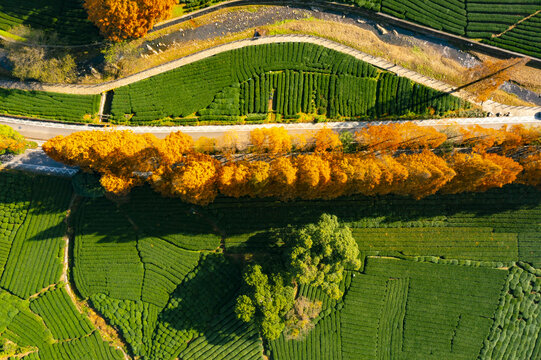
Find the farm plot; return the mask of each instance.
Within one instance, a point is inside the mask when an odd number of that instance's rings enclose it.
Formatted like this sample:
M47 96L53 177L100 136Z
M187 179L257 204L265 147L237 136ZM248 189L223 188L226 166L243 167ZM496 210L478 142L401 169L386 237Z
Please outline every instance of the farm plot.
M412 256L416 255L439 256L454 259L509 262L518 260L518 241L516 233L494 233L492 228L460 227L421 227L417 228L376 228L354 229L353 234L359 246L360 251L368 255L393 255L399 253Z
M1 172L0 177L1 186L0 193L2 212L0 216L0 222L11 226L3 226L1 242L6 248L5 269L2 273L0 295L0 344L10 343L8 348L27 354L24 359L52 360L71 359L114 360L122 359L120 352L114 350L100 338L92 324L78 311L67 294L62 283L58 284L62 265L61 258L64 243L62 237L66 231L62 221L71 196L71 187L67 180L38 176L30 176L19 173ZM25 299L48 286L48 290L26 300ZM6 357L12 355L7 349Z
M25 1L13 0L2 0L0 3L0 30L8 32L14 27L20 25L24 25L50 33L57 33L61 41L68 44L88 44L100 40L98 29L87 20L88 16L82 5L82 2L75 0L29 0Z
M45 177L34 177L33 182L32 199L27 217L15 235L4 271L0 280L0 286L21 297L26 298L59 280L62 268L62 251L64 244L63 237L65 233L65 226L62 222L69 203L71 192L71 188L68 181Z
M358 354L366 354L367 358L394 359L398 358L413 359L473 359L478 356L492 325L492 318L497 308L499 296L507 275L507 271L488 268L416 262L393 259L368 258L365 268L364 274L358 274L353 278L351 289L358 289L347 293L342 318L342 328L345 359L358 358ZM355 341L356 331L369 332ZM373 315L368 320L362 315L366 312ZM355 321L361 316L361 326ZM349 305L350 301L358 305Z
M213 234L211 226L198 215L191 214L185 204L156 196L147 188L135 190L127 203L117 206L102 197L82 202L76 214L73 274L77 288L84 297L89 298L93 306L118 329L128 344L132 354L157 359L170 359L187 347L187 340L198 339L186 352L185 357L200 355L208 352L209 359L230 354L240 354L254 358L255 354L262 354L262 345L254 329L237 320L232 307L224 308L224 301L230 301L240 285L240 273L238 268L229 262L221 255L208 255L201 251L186 250L180 246L199 250L208 248L214 250L219 246L220 237ZM163 213L152 215L147 211L149 207L162 209ZM223 335L223 325L231 331L231 337ZM203 293L204 284L215 284ZM218 340L223 341L224 346L216 346ZM219 313L221 321L215 321Z
M91 360L119 360L123 358L120 352L111 348L108 343L103 341L92 325L75 308L62 287L50 291L31 301L30 303L6 292L0 291L0 334L0 343L6 340L15 344L22 353L31 353L23 359L60 360L86 359ZM43 318L34 313L34 309L40 312ZM66 336L77 336L73 338L67 338ZM62 337L62 341L56 341Z
M351 56L310 43L284 43L249 46L220 54L115 90L111 110L114 122L140 124L165 119L189 123L195 121L214 121L237 122L245 118L249 122L263 121L269 111L288 118L296 118L301 113L319 114L334 118L395 117L412 113L420 115L432 112L443 115L449 112L470 107L467 103L453 96L439 92L383 71Z
M4 270L14 238L26 218L32 194L32 186L29 177L19 175L14 173L2 172L0 175L0 240L0 278Z
M459 35L465 35L470 38L479 39L486 43L517 52L537 57L541 56L539 45L541 28L541 14L537 13L541 9L541 5L538 0L518 0L514 1L500 0L449 0L445 1L437 0L381 0L381 10L388 14L436 29Z
M153 336L154 347L150 357L154 359L174 359L185 349L190 341L206 333L216 316L221 313L224 305L224 299L232 299L240 286L240 269L220 255L209 254L201 258L199 265L194 271L190 273L171 295L169 302L158 318L158 324ZM229 336L226 332L224 336Z
M128 220L115 207L113 203L103 198L99 198L87 202L81 205L77 213L76 238L75 236L73 270L74 280L78 290L85 299L93 294L102 293L109 295L115 298L136 301L141 299L141 292L144 272L144 268L137 249L136 234Z
M343 198L330 201L298 201L278 204L271 200L259 199L240 200L219 198L204 209L208 215L226 235L226 248L234 252L263 252L276 242L266 233L269 229L314 222L323 213L333 214L352 228L361 250L367 254L395 255L399 252L408 255L432 255L458 259L506 262L520 260L537 264L541 259L539 250L541 226L541 194L533 188L522 186L508 186L483 193L452 195L436 195L417 201L397 196L384 196L376 198L358 197Z
M141 237L146 237L159 238L182 249L189 250L216 250L220 245L220 236L216 234L211 222L208 221L204 209L198 209L188 204L183 203L175 199L165 198L158 196L148 186L135 190L130 197L130 202L121 206L122 210L134 221L141 233ZM163 210L149 212L149 208Z
M40 348L39 355L39 360L71 360L75 359L86 360L122 360L124 358L121 352L113 348L101 338L99 334L95 331L88 336L65 342L56 342L51 345Z
M343 337L341 331L341 320L343 303L342 299L338 301L330 298L320 289L304 285L300 285L298 295L305 297L313 301L321 301L322 305L322 311L315 320L315 327L308 334L298 340L288 339L282 334L278 339L268 342L268 347L271 352L272 358L279 359L304 360L343 359ZM351 281L351 273L347 272L343 280L340 284L340 288L341 292L348 291Z
M259 334L254 326L240 321L236 316L234 309L234 301L229 304L224 306L220 313L211 322L202 335L189 342L188 346L180 352L179 357L185 360L224 360L228 359L257 360L262 359L263 347Z
M510 271L503 290L500 302L490 334L481 353L480 359L538 359L541 355L541 341L540 337L541 327L541 308L539 301L541 290L541 279L531 272L518 267L512 267Z
M0 89L0 114L16 115L34 118L48 119L69 122L89 122L96 116L99 111L100 95L76 95L37 91L28 91L13 89Z
M381 0L381 10L384 12L402 19L413 21L432 28L460 35L464 35L467 24L467 12L465 0L449 0L445 1L437 0Z
M145 271L143 280L142 295L142 300L162 308L168 303L169 296L182 281L187 274L194 269L198 263L201 253L182 250L166 241L156 238L144 238L139 240L137 246L144 264Z
M359 357L375 359L378 345L378 329L381 312L385 304L385 296L388 278L377 276L371 276L355 274L352 279L351 285L344 299L344 306L341 316L342 345L343 359L354 359Z
M115 89L111 111L115 122L122 122L141 123L170 117L174 118L187 116L202 108L207 106L218 92L227 86L232 84L230 56L219 54L213 57L208 58L127 86Z
M467 31L467 35L472 38L481 38L487 43L514 51L537 57L541 57L541 50L538 45L540 40L541 24L541 14L533 15L541 9L541 4L535 0L523 0L513 1L512 5L508 2L497 0L476 0L467 2L468 22Z
M132 353L144 356L148 355L148 351L153 346L150 342L153 332L156 326L157 316L161 309L151 304L142 301L122 300L115 299L103 294L95 294L90 297L92 305L114 326L119 329L124 339L131 349Z
M30 302L30 309L35 313L42 317L46 325L51 331L55 340L67 340L82 337L91 333L93 329L93 327L89 320L81 315L75 307L64 287L61 286L53 290L50 290Z

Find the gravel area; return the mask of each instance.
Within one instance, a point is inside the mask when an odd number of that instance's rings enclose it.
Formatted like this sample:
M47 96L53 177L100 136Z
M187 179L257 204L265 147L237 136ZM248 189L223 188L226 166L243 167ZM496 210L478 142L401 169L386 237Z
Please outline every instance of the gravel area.
M413 47L417 46L422 47L429 45L434 47L447 57L455 60L468 67L475 66L479 62L472 56L436 38L420 35L400 28L387 25L378 28L376 22L366 18L362 18L357 15L347 14L340 11L332 12L328 10L322 11L314 7L308 8L285 6L263 6L254 11L241 9L220 14L215 17L212 23L199 26L193 29L187 29L171 33L143 44L146 54L153 53L149 46L156 51L164 50L170 46L193 40L205 40L212 39L218 36L238 33L249 29L254 30L258 27L288 20L297 20L310 17L353 25L371 31L383 41L389 43L402 46Z
M528 90L514 83L510 82L506 82L499 88L509 93L514 94L521 99L532 103L536 105L541 106L541 94Z

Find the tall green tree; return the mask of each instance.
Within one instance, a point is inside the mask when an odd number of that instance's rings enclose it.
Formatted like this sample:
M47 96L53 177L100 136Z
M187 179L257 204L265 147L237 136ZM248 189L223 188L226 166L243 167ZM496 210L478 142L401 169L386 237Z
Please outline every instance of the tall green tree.
M279 273L275 273L268 275L263 273L261 265L253 265L244 273L245 290L245 294L241 295L237 300L236 312L238 317L245 322L255 321L264 337L271 340L278 338L285 326L285 316L293 306L295 298L295 290L290 281L288 285L284 280L284 276Z
M255 321L264 337L270 340L278 338L286 326L290 326L296 333L295 338L303 332L299 330L298 321L306 319L287 315L295 304L296 292L298 284L304 284L322 288L331 297L338 300L343 294L339 287L344 275L345 268L354 269L360 269L359 251L350 229L340 224L335 216L324 214L317 224L311 224L299 229L292 229L280 232L277 236L279 242L284 242L282 259L286 259L277 267L278 261L272 261L275 269L265 270L260 264L250 265L244 275L244 290L237 300L236 311L238 318L246 322ZM296 305L302 306L313 305L305 300ZM310 329L305 323L302 328ZM309 321L315 318L308 316Z
M339 284L343 277L345 267L357 270L361 264L358 258L359 252L358 247L349 228L339 223L336 216L324 214L317 224L310 224L294 232L284 240L288 251L287 256L291 272L299 284L306 284L316 287L321 287L332 299L338 299L343 295L339 288Z

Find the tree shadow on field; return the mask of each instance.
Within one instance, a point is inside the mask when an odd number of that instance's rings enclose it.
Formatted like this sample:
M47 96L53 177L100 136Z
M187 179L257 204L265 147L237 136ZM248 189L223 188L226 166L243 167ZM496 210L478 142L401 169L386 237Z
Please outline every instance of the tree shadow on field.
M521 185L508 185L501 188L492 189L482 193L442 194L433 195L420 200L394 195L368 197L359 195L329 200L303 200L287 202L280 202L273 199L236 199L221 197L204 209L209 214L215 218L218 225L228 236L254 232L291 225L300 226L317 221L322 214L326 213L335 215L343 222L370 222L382 225L398 222L427 220L431 221L439 217L449 217L461 214L468 214L474 217L490 216L506 212L539 207L541 203L541 192L532 187Z
M0 192L0 204L3 208L0 217L1 226L14 231L15 227L11 228L16 218L19 223L27 223L34 217L40 217L38 226L27 230L25 241L38 241L61 237L65 234L66 225L64 221L64 214L68 209L72 194L70 180L30 174L10 170L0 172L0 183L3 187ZM51 221L50 216L58 216L59 221Z
M22 24L33 29L42 30L48 33L58 33L61 44L84 44L100 40L99 30L91 23L87 19L88 15L82 5L82 1L65 0L61 1L37 1L21 1L21 5L11 8L5 5L1 12L22 20Z
M216 228L214 223L207 217L204 208L183 202L179 199L175 198L167 198L162 196L154 191L147 185L135 189L130 193L128 201L119 207L139 228L139 230L149 235L159 237L178 245L191 241L199 242L202 244L214 243L219 244L221 237L220 231Z
M238 291L241 285L241 274L240 267L220 254L209 254L201 260L194 272L187 276L184 280L170 296L169 302L158 318L158 322L164 325L175 333L170 341L174 341L175 338L182 338L181 333L194 331L205 335L209 344L222 344L226 341L243 335L243 327L234 313L234 305Z
M135 240L135 236L140 233L161 238L180 247L202 245L201 249L219 243L221 236L229 237L240 235L250 236L244 244L232 245L252 249L269 247L269 242L265 242L265 234L252 234L291 226L303 226L317 221L323 213L335 215L343 222L353 223L360 222L377 227L397 222L435 221L462 214L469 217L487 217L521 209L531 209L541 206L541 192L532 187L513 184L479 193L466 193L450 195L433 195L420 200L394 195L368 197L359 195L339 198L332 200L301 200L282 202L272 198L238 198L218 197L215 202L205 206L200 206L184 203L179 199L163 197L146 185L132 190L126 201L118 205L104 198L91 200L82 206L84 213L80 223L85 232L91 230L87 222L92 222L92 232L103 236L103 241L114 241ZM124 236L135 228L135 234L132 238ZM108 236L119 233L119 237ZM76 228L77 234L82 230Z
M282 228L280 229L270 229L247 234L240 234L239 238L231 237L233 238L226 237L225 242L226 254L264 254L269 255L276 254L280 254L284 237L290 229L288 228Z

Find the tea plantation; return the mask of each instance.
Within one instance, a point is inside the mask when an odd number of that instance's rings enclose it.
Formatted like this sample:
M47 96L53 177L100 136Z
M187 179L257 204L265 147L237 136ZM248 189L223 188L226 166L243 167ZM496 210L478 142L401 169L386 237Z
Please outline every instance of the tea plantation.
M243 121L247 123L261 123L272 113L276 122L298 120L302 114L318 115L341 120L358 120L380 118L420 118L456 114L462 110L471 108L471 104L451 95L440 92L410 80L376 68L349 55L308 43L281 43L247 47L218 54L144 80L112 90L111 122L118 124L140 125L157 124L162 122L184 124L209 123L228 124ZM28 91L12 89L0 89L0 114L82 123L96 121L99 110L101 95L77 95L40 91Z
M299 201L283 203L267 200L221 198L204 208L157 196L149 187L137 188L123 201L73 196L70 181L3 171L0 175L0 334L1 354L21 357L27 360L121 359L125 356L108 342L114 339L97 328L87 306L92 307L119 333L129 355L149 359L263 359L264 353L271 359L537 359L541 358L541 249L541 191L517 185L475 194L437 195L418 201L396 196L342 198L334 201ZM299 341L284 337L264 342L254 325L238 320L233 308L240 289L243 255L272 256L279 246L274 233L283 227L315 222L323 212L333 214L351 227L361 252L362 268L358 271L348 270L339 287L346 294L339 300L330 299L322 290L301 284L298 295L323 303L313 329ZM62 281L65 234L69 234L69 285Z
M100 95L76 95L37 91L28 91L13 89L0 89L0 114L13 115L42 119L46 119L69 122L88 122L99 113Z
M136 83L115 89L111 109L113 122L120 123L145 124L157 120L166 119L185 124L197 121L231 123L243 119L247 122L263 122L269 112L277 115L277 119L298 119L301 114L318 114L333 118L347 119L384 118L404 116L411 118L429 114L438 115L469 108L470 104L454 96L443 93L377 68L353 57L321 46L308 43L278 43L246 47L218 54Z
M2 172L0 176L0 211L2 220L0 224L0 356L25 355L23 359L58 360L89 359L118 360L123 359L122 354L107 343L86 316L79 311L66 291L64 283L60 281L62 270L66 228L64 221L72 193L69 181L54 178L38 177Z

